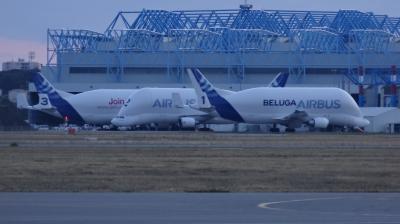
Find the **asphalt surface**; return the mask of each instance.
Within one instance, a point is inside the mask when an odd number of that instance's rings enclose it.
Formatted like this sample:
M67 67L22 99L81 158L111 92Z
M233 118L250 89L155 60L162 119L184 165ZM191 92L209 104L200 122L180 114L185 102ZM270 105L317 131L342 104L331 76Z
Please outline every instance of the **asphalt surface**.
M349 223L390 224L400 223L400 193L364 193L360 194L350 193L239 193L232 194L214 193L0 193L0 223L50 223L54 224L67 223L199 223L282 223L298 224L303 223L345 224Z

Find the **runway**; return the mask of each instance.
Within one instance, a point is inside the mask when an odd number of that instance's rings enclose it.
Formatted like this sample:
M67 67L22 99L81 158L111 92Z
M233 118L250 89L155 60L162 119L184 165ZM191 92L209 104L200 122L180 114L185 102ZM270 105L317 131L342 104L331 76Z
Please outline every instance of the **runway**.
M280 223L301 224L305 223L344 224L348 223L391 224L400 223L400 193L394 193L245 193L231 193L227 194L219 193L0 193L0 223L121 223L270 223Z

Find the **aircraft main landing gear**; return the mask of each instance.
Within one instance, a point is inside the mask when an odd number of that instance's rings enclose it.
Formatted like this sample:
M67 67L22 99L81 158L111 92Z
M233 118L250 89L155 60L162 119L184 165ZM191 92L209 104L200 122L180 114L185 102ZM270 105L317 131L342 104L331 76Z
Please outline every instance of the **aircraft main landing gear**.
M279 127L278 129L276 124L275 123L271 129L270 127L270 132L273 133L279 133L280 131Z
M292 133L296 132L295 131L295 129L293 128L287 128L286 127L285 132Z

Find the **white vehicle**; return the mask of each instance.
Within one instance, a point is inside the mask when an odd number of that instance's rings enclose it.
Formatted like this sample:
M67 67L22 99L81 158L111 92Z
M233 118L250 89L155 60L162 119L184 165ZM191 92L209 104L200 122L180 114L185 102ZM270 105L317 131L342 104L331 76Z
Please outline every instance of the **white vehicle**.
M89 91L74 95L54 88L39 72L33 75L32 80L37 90L39 98L39 103L33 106L29 105L25 95L20 93L17 97L17 107L21 109L38 110L46 113L66 120L70 123L81 125L87 124L102 125L111 124L111 120L116 116L121 108L125 103L130 94L137 91L130 89L126 90L120 89L101 89Z
M305 124L317 128L326 128L330 125L346 126L358 129L368 125L369 121L363 118L360 109L352 97L346 92L338 88L270 88L260 87L227 94L221 94L203 75L198 69L188 69L188 73L197 95L200 111L212 111L222 118L233 122L255 124L280 124L285 126L290 130L300 127Z
M181 128L194 128L198 123L219 124L233 123L233 122L207 112L197 110L197 97L194 89L178 88L144 88L130 95L129 99L124 107L122 107L116 118L112 119L112 124L119 126L126 126L126 127L139 125L154 124L163 127L180 123ZM288 78L288 73L279 73L272 81L269 85L269 87L284 87ZM218 90L222 94L231 94L235 92L226 90Z

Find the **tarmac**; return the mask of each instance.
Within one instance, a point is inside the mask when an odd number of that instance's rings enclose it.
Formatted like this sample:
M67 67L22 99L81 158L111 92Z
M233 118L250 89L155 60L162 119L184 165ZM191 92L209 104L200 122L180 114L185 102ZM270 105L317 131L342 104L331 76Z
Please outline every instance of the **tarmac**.
M351 224L357 223L364 224L393 224L400 223L400 193L225 193L89 193L0 193L0 223L39 223L43 224L82 223L207 223L234 223L315 224Z

